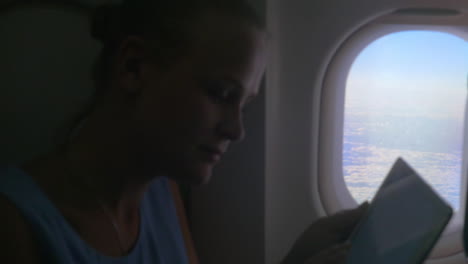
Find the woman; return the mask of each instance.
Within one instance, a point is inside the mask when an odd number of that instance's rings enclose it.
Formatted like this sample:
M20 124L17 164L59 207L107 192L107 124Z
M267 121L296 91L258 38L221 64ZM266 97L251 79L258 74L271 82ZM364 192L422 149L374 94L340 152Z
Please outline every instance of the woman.
M213 168L232 142L240 141L244 135L242 120L244 107L258 92L266 61L266 35L264 26L249 6L240 0L180 0L176 1L144 0L129 0L118 6L105 6L98 9L93 22L93 36L103 42L104 48L94 68L96 95L93 103L74 128L65 147L18 168L7 167L0 170L0 207L5 217L0 220L1 235L0 258L7 263L180 263L197 262L189 234L185 228L183 214L178 213L171 194L168 179L181 183L199 184L208 182ZM344 260L348 246L342 244L362 212L362 208L318 221L305 232L283 263L339 263Z

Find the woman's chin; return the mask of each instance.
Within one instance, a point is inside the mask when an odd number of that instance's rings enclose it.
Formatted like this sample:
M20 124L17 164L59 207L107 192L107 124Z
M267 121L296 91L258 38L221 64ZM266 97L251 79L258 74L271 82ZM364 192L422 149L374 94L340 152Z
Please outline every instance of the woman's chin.
M204 163L202 163L195 166L190 166L190 168L179 168L169 177L177 182L182 183L194 185L203 185L209 183L212 175L213 165Z
M205 166L202 168L200 168L196 171L193 174L191 178L192 184L197 185L201 185L208 184L212 176L212 172L213 168L212 166Z

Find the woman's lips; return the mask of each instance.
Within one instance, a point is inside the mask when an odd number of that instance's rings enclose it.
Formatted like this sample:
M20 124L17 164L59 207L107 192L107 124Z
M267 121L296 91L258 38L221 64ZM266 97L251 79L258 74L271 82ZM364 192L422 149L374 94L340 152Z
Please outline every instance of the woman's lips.
M202 145L204 146L200 146L200 149L202 153L203 157L204 160L211 163L215 163L219 162L224 152L218 148L209 146Z

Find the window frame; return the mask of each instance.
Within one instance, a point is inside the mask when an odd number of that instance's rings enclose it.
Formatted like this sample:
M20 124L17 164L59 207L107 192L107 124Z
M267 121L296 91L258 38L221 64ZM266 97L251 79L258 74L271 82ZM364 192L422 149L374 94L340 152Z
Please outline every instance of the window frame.
M317 182L321 206L327 215L337 212L344 209L356 207L357 205L346 185L343 173L343 145L346 83L348 75L353 63L357 57L369 44L382 37L394 33L411 30L436 31L452 34L468 41L468 31L457 24L451 24L439 18L430 20L430 17L417 17L412 25L409 18L391 15L387 15L364 26L343 42L328 65L322 88L320 111L320 123L318 153L319 153ZM465 211L465 201L466 193L465 186L467 170L467 159L463 158L461 183L460 208L455 214L429 257L429 263L459 263L464 259L463 246L461 242L464 215ZM467 130L468 122L467 112L465 109L465 131ZM464 139L463 153L468 153L466 147L468 140Z

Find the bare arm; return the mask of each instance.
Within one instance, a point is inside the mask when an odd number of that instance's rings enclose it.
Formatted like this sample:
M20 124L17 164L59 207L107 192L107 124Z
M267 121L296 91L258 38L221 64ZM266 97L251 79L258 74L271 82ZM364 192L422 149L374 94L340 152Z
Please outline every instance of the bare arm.
M282 263L282 264L297 263L311 263L320 264L329 263L334 264L345 263L347 254L351 246L346 242L349 236L357 224L368 208L368 203L366 202L359 207L351 210L346 210L330 216L321 218L309 226L298 239Z
M186 249L188 256L190 264L199 264L198 256L197 255L194 244L189 227L185 210L184 206L179 189L178 184L170 180L171 189L176 207L179 220L181 228L185 243Z
M17 208L8 200L4 197L0 196L0 260L4 263L31 264L40 264L40 257L38 247L34 239L29 226Z

